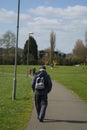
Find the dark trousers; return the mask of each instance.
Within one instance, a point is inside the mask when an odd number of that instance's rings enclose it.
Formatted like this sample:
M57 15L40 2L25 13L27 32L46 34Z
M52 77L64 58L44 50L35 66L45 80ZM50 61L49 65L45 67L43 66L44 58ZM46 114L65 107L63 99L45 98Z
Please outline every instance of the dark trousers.
M43 120L45 116L47 105L48 104L47 101L47 95L35 95L35 104L37 112L37 113L39 120Z

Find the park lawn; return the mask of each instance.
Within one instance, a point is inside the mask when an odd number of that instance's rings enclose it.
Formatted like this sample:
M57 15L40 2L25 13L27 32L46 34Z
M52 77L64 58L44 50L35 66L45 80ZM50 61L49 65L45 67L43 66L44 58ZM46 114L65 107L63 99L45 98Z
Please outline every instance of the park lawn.
M55 68L51 71L49 71L52 78L53 79L58 82L62 84L67 88L72 90L74 92L82 99L87 102L87 67L79 66L78 67L74 66L60 66L56 68Z
M30 78L26 78L26 76L24 75L18 75L17 78L17 83L16 96L16 100L12 101L12 95L13 79L13 74L11 74L11 71L7 73L4 72L3 74L1 71L0 76L0 130L24 130L25 126L26 127L29 117L30 117L33 105L32 102L33 96L31 88L31 80ZM11 67L10 69L12 69Z
M16 96L16 100L12 101L12 92L14 72L14 66L0 66L0 130L24 130L25 126L26 128L27 123L32 111L33 103L33 94L31 88L31 78L27 78L26 75L26 66L25 66L19 65L21 66L17 66L17 85ZM78 95L79 95L80 98L87 102L87 67L83 68L82 66L77 67L75 66L60 66L53 68L53 71L48 65L47 67L47 72L50 74L51 78L57 82L58 82L63 85L67 88L70 89ZM31 68L35 67L37 71L39 70L39 66L28 66Z

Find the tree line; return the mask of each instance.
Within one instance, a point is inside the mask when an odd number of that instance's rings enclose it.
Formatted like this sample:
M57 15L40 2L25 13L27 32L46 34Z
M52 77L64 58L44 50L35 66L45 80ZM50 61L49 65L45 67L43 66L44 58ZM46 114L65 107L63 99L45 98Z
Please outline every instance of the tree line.
M87 63L87 32L85 32L85 43L80 39L77 40L71 54L66 54L58 50L59 51L54 50L56 49L56 34L53 32L51 32L50 35L50 47L43 50L38 50L38 46L36 40L35 41L34 37L30 36L28 40L27 39L22 50L22 48L18 48L17 63L17 64L22 65L20 64L26 65L28 60L29 64L35 65L38 64L45 64L62 65L71 65ZM16 41L16 37L14 33L10 31L7 31L5 34L4 33L0 39L0 64L9 65L14 65L15 57L15 51ZM28 54L29 52L29 56Z
M84 42L85 41L84 43L82 39L78 39L76 42L71 54L69 55L68 53L67 58L67 63L71 65L76 65L77 64L81 65L82 64L86 65L87 63L87 31L85 32L85 36L84 40L85 38Z

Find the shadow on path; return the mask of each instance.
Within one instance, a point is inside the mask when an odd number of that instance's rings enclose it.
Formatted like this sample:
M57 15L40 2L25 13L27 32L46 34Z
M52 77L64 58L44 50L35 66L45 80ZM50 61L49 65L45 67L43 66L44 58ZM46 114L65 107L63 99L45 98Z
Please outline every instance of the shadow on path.
M44 123L53 123L60 122L73 123L81 123L79 124L83 123L81 124L87 123L87 121L74 120L62 120L50 119L44 119Z

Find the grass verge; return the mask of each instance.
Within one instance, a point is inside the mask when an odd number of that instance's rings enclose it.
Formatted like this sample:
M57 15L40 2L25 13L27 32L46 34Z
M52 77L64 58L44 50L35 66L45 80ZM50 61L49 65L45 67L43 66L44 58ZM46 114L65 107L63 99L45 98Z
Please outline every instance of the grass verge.
M67 88L72 90L73 91L78 95L79 95L80 98L87 102L87 67L84 67L84 68L81 66L78 67L74 66L60 66L56 68L54 68L51 72L51 70L49 71L52 78L53 79L58 82L62 84Z
M20 76L17 76L17 83L16 96L16 100L12 101L12 95L13 79L13 75L10 74L0 73L0 130L24 130L25 126L26 128L26 124L28 121L29 117L31 113L32 107L32 100L33 96L31 88L31 79L25 77L25 75L23 76L24 75Z

